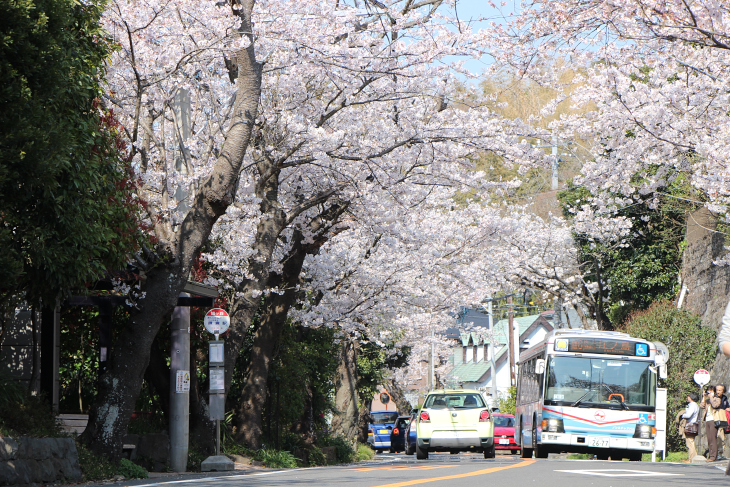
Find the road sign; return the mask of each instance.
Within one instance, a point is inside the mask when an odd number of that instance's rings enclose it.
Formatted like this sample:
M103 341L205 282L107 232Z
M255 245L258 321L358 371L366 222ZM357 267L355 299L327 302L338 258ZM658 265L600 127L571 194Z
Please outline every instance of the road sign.
M217 336L226 332L230 325L230 318L228 314L225 310L218 308L210 309L204 318L204 325L207 331Z
M694 374L694 380L698 385L703 386L709 383L710 381L710 374L707 370L703 369L698 369Z

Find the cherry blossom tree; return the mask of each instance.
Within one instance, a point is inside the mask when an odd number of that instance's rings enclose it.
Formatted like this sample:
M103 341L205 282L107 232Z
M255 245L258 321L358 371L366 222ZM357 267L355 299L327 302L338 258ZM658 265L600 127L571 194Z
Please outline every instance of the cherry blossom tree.
M727 89L730 60L729 9L723 2L705 1L605 0L548 2L530 1L511 24L496 27L493 43L495 57L501 62L517 68L522 74L548 84L556 82L555 72L549 69L551 59L570 56L573 63L586 69L579 79L581 86L570 98L573 104L592 108L587 115L567 116L551 126L561 137L582 136L595 141L592 160L585 164L578 182L600 197L596 206L609 212L619 206L650 198L680 174L687 175L692 184L705 195L708 209L724 214L727 203L729 174L727 164L730 148L728 136ZM611 195L625 195L616 200Z
M219 223L214 239L215 249L205 257L219 269L231 289L232 330L229 339L228 371L232 371L244 334L259 309L262 293L267 294L267 307L256 333L237 423L240 439L254 448L260 444L262 407L269 364L280 328L294 300L305 256L317 254L334 237L350 250L371 246L385 232L406 231L412 211L433 218L448 213L457 191L474 191L475 197L486 190L509 185L484 181L482 174L473 170L472 156L487 149L516 164L537 164L543 155L525 142L527 137L540 136L522 123L503 120L480 103L465 104L458 94L451 65L442 60L449 54L472 51L473 36L448 27L452 20L437 10L442 2L394 2L389 7L377 6L364 10L341 4L261 4L260 50L266 53L261 114L250 156L250 171L242 173L238 193L239 201ZM344 330L371 325L360 316L340 324ZM414 246L407 258L417 259ZM384 299L383 306L390 307L395 303ZM438 282L424 275L423 282Z
M121 454L122 439L126 431L150 356L150 347L164 317L174 306L202 245L206 241L215 222L233 200L233 194L258 108L261 79L261 67L255 56L251 24L254 0L244 0L231 7L211 3L171 1L155 4L121 0L110 4L105 16L106 28L120 46L109 67L109 103L115 106L124 125L135 163L143 180L140 195L146 202L149 221L158 244L136 258L144 279L145 299L141 299L116 341L107 372L100 377L96 401L90 413L89 424L82 438L96 452L117 460ZM204 136L199 144L186 144L187 126L180 119L189 116L182 103L185 91L196 87L204 108L195 112L191 130ZM222 77L227 75L224 58L220 53L224 50L235 53L236 84L230 90L224 106L220 105ZM169 196L177 191L179 203L187 202L187 212ZM205 159L202 168L194 163Z
M370 337L379 335L377 324L388 321L407 329L420 323L414 312L437 313L442 324L446 309L461 300L476 300L484 295L483 279L497 264L478 258L476 251L498 231L509 231L498 211L480 203L453 210L456 192L484 199L512 183L485 181L472 162L476 152L491 151L508 163L529 167L543 162L543 153L526 142L545 136L519 121L508 121L492 113L473 90L467 96L457 89L455 73L467 74L457 57L481 54L484 34L473 31L453 14L454 3L440 0L375 2L301 1L184 2L172 0L157 4L118 0L111 2L106 16L107 28L121 46L110 65L108 102L120 113L143 184L139 188L158 245L137 257L146 295L118 340L84 438L97 451L116 458L149 355L150 345L165 314L172 308L196 258L211 237L205 256L228 293L232 323L225 360L229 375L255 313L261 314L238 418L239 438L255 448L260 445L261 408L268 367L281 325L299 296L303 280L317 295L314 303L303 302L301 319L313 325L336 322L345 335L367 325ZM390 289L377 294L375 277ZM373 262L358 269L350 259ZM347 313L341 306L347 302L359 305ZM342 259L345 267L333 267L332 257ZM385 282L391 268L401 270Z

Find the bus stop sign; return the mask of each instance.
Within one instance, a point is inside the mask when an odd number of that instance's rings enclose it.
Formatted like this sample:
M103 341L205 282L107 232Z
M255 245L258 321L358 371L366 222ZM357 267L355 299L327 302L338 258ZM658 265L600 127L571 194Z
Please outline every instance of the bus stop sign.
M695 372L694 376L694 380L698 385L703 386L709 383L710 381L710 375L708 371L704 369L700 369Z
M230 318L228 314L225 310L218 308L214 308L207 312L204 318L204 326L208 332L217 336L224 333L228 330L230 323Z

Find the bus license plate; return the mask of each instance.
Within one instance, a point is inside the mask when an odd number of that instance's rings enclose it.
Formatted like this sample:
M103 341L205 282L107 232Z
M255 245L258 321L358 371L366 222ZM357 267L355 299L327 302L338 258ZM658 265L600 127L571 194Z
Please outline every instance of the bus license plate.
M588 440L588 446L592 447L607 448L609 447L609 438L591 437Z

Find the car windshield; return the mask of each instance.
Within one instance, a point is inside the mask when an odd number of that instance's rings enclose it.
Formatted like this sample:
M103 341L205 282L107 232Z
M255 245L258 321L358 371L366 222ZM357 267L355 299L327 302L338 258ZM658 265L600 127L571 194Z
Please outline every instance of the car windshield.
M651 362L608 359L557 356L549 359L546 375L546 383L545 404L581 407L598 407L629 410L653 410L655 403L655 375L650 371Z
M514 427L514 418L510 417L502 416L494 416L494 425L497 427Z
M476 393L448 393L444 394L433 394L428 396L424 404L425 408L439 409L464 408L482 408L486 407L485 403L481 395Z
M398 417L398 412L381 412L379 413L371 413L372 424L394 424Z

